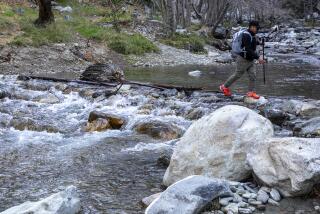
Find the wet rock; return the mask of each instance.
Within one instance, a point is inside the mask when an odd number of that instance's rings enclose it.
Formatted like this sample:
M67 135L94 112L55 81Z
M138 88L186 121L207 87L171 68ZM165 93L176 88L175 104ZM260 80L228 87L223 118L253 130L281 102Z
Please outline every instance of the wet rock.
M146 134L154 138L161 139L170 140L179 138L182 134L182 129L176 125L168 123L158 120L152 120L148 119L148 120L141 121L137 123L134 127L134 128L137 132L142 134Z
M276 201L272 200L274 199L269 198L268 201L268 203L274 206L280 206L280 204Z
M152 203L145 211L146 214L159 214L157 213L175 214L179 213L190 214L198 213L205 207L215 199L221 196L231 195L231 191L227 182L222 180L209 178L202 176L190 176L171 185L161 194L159 198Z
M233 199L233 197L229 197L225 198L222 198L219 200L219 204L222 206L227 206Z
M295 126L293 130L294 136L303 137L320 137L320 117L315 117L317 118L313 118L305 122L300 123Z
M269 194L263 190L261 189L260 189L257 194L257 200L260 201L265 204L265 202L266 204L269 198Z
M43 94L35 97L31 100L33 101L41 103L51 104L55 104L60 102L60 99L58 97L51 93L47 93L49 94Z
M257 198L257 194L253 193L246 193L241 196L247 199L253 199Z
M9 97L9 93L7 91L3 90L0 89L0 99L5 99L3 98Z
M225 211L224 212L228 213L230 212L234 214L238 213L238 208L239 210L238 204L234 203L231 203L229 204L221 210Z
M262 97L259 98L261 99L256 99L249 97L245 96L244 99L244 103L247 104L251 105L255 105L259 106L264 105L268 103L268 100L266 98Z
M142 199L142 203L144 207L148 207L151 203L160 197L161 193L157 193L152 195Z
M186 118L190 120L196 120L201 118L205 113L204 109L202 108L195 108L197 109L192 109L187 113Z
M239 214L249 214L253 213L251 209L247 208L238 208L238 210Z
M320 161L319 163L320 155L320 139L318 138L311 139L303 138L276 138L267 140L265 147L260 149L259 155L255 155L248 157L248 164L252 167L255 174L265 185L276 187L283 196L298 196L306 194L310 192L315 184L319 183L320 175Z
M124 124L126 123L126 119L123 117L113 114L100 112L98 111L93 111L89 113L88 123L91 123L99 119L103 119L107 120L109 124L112 129L121 129Z
M270 197L274 200L278 202L279 201L281 200L281 196L279 192L277 191L279 190L277 190L273 188L272 188L270 193Z
M14 118L10 121L9 126L21 131L25 130L36 131L40 132L45 131L51 133L52 133L63 132L56 127L51 125L40 123L42 122L37 122L34 120L30 118L24 118L18 117L20 118Z
M81 78L82 80L93 81L113 82L118 82L119 80L123 80L124 76L124 74L122 70L119 66L112 64L95 64L86 68L86 70L81 74Z
M102 131L109 129L111 129L112 128L107 119L99 118L91 122L88 122L86 126L86 130L87 132Z
M262 115L267 118L274 124L281 126L285 123L284 122L288 120L289 119L289 115L286 113L280 110L274 109L266 109L266 110L261 112Z
M160 156L157 160L157 165L160 166L167 168L169 166L171 157L171 154L165 153L161 154Z
M296 100L290 100L285 103L284 104L282 108L285 111L292 114L299 115L307 117L313 117L320 116L320 108L317 104L309 102L305 102Z
M270 121L253 111L242 106L230 105L221 108L193 123L178 143L174 151L169 167L166 172L164 178L164 185L170 185L176 181L193 174L199 174L211 177L216 177L231 180L242 180L250 177L250 170L246 166L246 162L247 154L255 151L259 145L267 138L273 136L273 128Z
M31 202L29 201L1 212L1 214L20 214L24 213L41 214L77 214L80 210L80 201L78 196L76 187L70 186L63 191L54 194L44 199L37 202Z

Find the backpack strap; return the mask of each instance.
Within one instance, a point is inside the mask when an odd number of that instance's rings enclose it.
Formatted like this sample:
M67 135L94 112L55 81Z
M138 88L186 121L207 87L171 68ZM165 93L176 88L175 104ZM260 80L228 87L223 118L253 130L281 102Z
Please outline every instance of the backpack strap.
M249 35L251 39L251 44L253 40L253 38L250 32L247 31L249 30L245 30L244 29L243 34L248 34Z

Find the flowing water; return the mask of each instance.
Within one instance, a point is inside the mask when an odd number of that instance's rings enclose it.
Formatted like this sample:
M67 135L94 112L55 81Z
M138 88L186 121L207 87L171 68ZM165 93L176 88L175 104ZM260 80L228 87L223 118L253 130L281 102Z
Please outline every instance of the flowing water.
M265 66L266 74L266 85L263 84L263 74L261 65L256 65L257 75L257 91L263 95L284 96L303 96L315 99L320 99L320 67L312 65L290 64L269 64ZM135 68L129 69L126 74L127 78L139 81L148 81L154 83L180 85L192 87L200 87L213 90L218 90L219 86L232 74L235 69L235 65L225 64L227 65L203 66L193 65L195 66L186 65L171 67L159 67ZM247 91L248 76L245 74L232 88L237 92L243 93ZM201 75L199 77L195 77L188 75L188 72L195 71L197 70L201 71Z
M33 80L29 81L18 81L16 76L0 76L0 90L8 91L10 96L1 100L0 105L0 211L29 200L38 200L62 189L68 185L74 185L78 187L82 205L82 213L142 213L143 209L139 203L142 198L160 191L160 187L165 168L157 164L158 157L170 147L168 142L136 133L133 129L134 125L139 121L156 119L168 123L175 124L185 131L192 122L186 116L193 108L202 108L206 114L219 107L227 104L225 99L214 96L209 93L194 93L190 98L174 90L169 90L161 92L154 89L142 88L123 91L107 99L93 98L85 95L89 90L100 91L104 88L72 84L67 84ZM139 73L135 70L126 71L129 79L179 85L196 86L203 86L214 89L231 72L232 68L228 66L216 67L180 67L167 69L157 68L154 72L146 68ZM268 75L268 86L260 86L261 91L266 94L279 95L301 95L313 98L319 98L319 71L315 68L304 67L300 69L285 66L289 74L285 76L283 68L273 69ZM89 114L93 110L113 113L127 118L126 126L120 130L112 130L91 133L83 131ZM202 70L203 74L199 77L189 77L185 71ZM239 91L243 90L245 83L241 81L239 85Z

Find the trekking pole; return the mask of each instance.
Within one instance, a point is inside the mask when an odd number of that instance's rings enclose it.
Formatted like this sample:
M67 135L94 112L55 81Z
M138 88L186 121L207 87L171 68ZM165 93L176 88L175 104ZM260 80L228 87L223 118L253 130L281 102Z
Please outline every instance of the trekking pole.
M265 37L263 37L262 42L262 48L263 56L263 60L265 60ZM263 63L263 76L264 86L266 83L266 76L265 63Z

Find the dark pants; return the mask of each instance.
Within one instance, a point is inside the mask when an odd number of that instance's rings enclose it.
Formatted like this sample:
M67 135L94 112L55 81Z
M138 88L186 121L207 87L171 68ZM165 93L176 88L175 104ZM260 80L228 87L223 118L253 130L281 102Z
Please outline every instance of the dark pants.
M228 88L229 87L236 81L243 76L244 73L247 72L249 79L249 85L248 90L251 91L255 91L256 76L256 72L253 61L249 61L240 56L237 56L236 63L236 70L227 80L224 84L224 86Z

